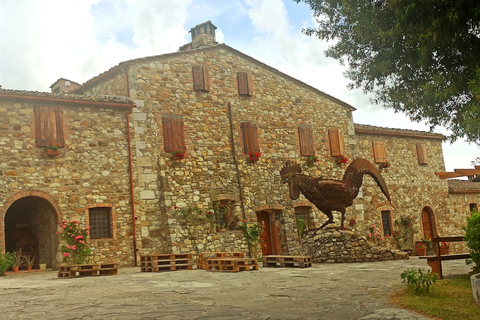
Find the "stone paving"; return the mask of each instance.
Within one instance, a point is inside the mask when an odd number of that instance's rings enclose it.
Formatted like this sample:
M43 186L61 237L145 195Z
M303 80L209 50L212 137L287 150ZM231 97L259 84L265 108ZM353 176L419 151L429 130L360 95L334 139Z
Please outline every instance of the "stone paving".
M140 272L140 268L121 268L118 275L80 278L58 278L55 271L8 273L6 277L0 277L0 319L164 319L168 320L185 319L359 319L367 320L392 319L427 319L421 315L395 307L388 302L389 294L403 287L400 278L401 271L412 268L428 269L425 261L412 257L408 260L347 264L315 264L310 268L300 269L288 268L261 268L257 271L249 271L236 273L193 270L154 273ZM463 260L443 261L445 277L468 273L470 269Z

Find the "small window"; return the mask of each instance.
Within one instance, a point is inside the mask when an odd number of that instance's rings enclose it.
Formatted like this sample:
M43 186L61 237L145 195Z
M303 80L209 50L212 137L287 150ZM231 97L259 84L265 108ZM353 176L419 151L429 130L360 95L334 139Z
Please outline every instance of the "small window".
M197 91L209 91L210 89L209 79L208 72L208 68L205 66L193 66L192 69L193 80L194 90Z
M259 144L258 139L257 125L251 122L244 122L240 124L242 125L241 126L243 141L243 146L244 146L243 150L244 154L249 154L252 152L260 152Z
M184 135L184 122L182 116L171 116L165 115L162 117L164 140L164 148L165 152L174 152L176 151L185 152L186 149Z
M232 212L233 206L233 202L226 200L221 200L219 201L215 201L213 205L215 218L215 222L217 230L220 229L227 229L227 228L231 230L235 228L235 223Z
M379 141L373 141L372 144L373 145L374 161L376 163L383 163L387 162L387 157L385 149L384 143Z
M391 212L392 211L387 210L383 210L385 211L381 211L382 224L383 228L383 232L384 236L391 236L392 234Z
M478 207L477 203L471 203L469 204L470 212L475 212L473 211L477 212L478 211Z
M303 126L298 126L300 149L301 155L307 156L311 155L315 155L315 149L313 137L313 131L311 127L302 125Z
M111 207L97 207L89 209L89 226L91 227L90 232L90 238L95 239L112 238L112 230L111 211Z
M418 164L426 164L428 163L428 159L427 152L425 145L423 144L418 143L417 145L416 143L417 156L418 160Z
M341 133L339 129L328 129L330 148L330 152L332 157L340 156L344 155L344 145Z
M310 220L311 211L311 207L306 206L302 206L300 207L295 207L295 214L297 226L297 231L299 238L302 238L304 232L309 230Z
M63 127L63 110L59 108L47 107L35 107L34 110L35 127L36 145L38 147L45 147L50 146L63 148L65 144L64 138Z
M238 72L237 75L238 89L239 95L244 96L252 96L253 94L253 83L249 74L245 72Z

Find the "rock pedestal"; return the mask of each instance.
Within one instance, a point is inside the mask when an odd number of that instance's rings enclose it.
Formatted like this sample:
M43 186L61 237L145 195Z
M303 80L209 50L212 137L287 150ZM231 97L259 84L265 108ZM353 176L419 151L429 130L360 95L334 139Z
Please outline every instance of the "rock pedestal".
M478 305L479 304L480 306L480 272L479 274L475 274L471 276L471 283L474 297Z
M408 259L409 257L407 253L400 251L382 247L378 247L368 241L363 237L352 231L346 230L339 230L331 228L327 229L311 230L303 237L302 250L304 254L312 256L312 261L319 263L336 263L365 262Z

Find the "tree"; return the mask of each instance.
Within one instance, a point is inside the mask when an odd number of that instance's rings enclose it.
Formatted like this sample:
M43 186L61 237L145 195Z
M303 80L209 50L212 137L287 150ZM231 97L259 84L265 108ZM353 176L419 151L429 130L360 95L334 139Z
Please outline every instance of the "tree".
M325 54L349 65L346 75L351 81L349 88L362 88L364 92L373 94L373 102L406 114L414 121L425 121L432 129L437 126L444 126L453 132L449 138L453 141L461 137L480 145L480 50L480 1L474 0L293 0L308 3L319 26L302 29L305 34L318 37L323 40L334 41Z

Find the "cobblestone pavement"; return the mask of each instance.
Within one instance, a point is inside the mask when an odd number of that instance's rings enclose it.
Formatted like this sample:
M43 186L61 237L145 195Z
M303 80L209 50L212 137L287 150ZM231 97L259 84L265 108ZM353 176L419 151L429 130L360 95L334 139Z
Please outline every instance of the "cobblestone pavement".
M140 268L120 268L119 275L77 278L58 278L55 271L8 273L6 277L0 277L0 319L172 319L361 319L365 320L390 319L427 319L421 315L395 307L388 303L389 293L402 288L400 277L402 271L413 268L428 269L426 261L413 257L409 260L348 264L315 264L310 268L301 269L273 268L261 268L257 271L233 273L199 270L152 273L140 272ZM443 262L444 275L466 274L470 269L463 260Z

